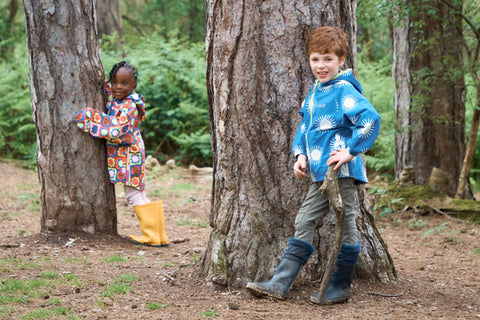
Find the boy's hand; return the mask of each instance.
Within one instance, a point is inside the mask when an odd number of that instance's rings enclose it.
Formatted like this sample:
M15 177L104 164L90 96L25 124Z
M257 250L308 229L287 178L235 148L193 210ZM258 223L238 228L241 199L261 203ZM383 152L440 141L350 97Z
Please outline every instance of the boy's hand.
M346 163L354 158L355 157L351 155L347 149L339 149L330 153L330 157L327 161L327 165L329 166L334 163L336 162L336 164L334 168L334 170L338 170L342 164Z
M306 176L305 171L307 167L307 165L306 156L301 154L299 156L298 154L297 160L294 165L294 171L297 178L300 179L304 178Z

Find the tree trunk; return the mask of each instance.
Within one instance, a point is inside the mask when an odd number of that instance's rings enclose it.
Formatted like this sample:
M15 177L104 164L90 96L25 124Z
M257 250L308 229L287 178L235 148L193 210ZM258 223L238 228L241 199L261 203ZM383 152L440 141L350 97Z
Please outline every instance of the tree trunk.
M104 35L112 35L116 32L119 38L122 38L124 34L123 21L120 11L119 6L119 0L97 0L96 3L97 21L98 35L100 39Z
M308 188L308 181L298 181L293 174L294 160L290 150L296 129L301 119L298 112L303 100L314 81L306 55L305 40L310 32L321 25L341 26L349 35L352 51L347 58L347 63L351 68L356 66L355 32L356 26L355 16L356 2L348 0L336 1L297 1L293 2L232 0L225 2L208 0L206 4L207 12L207 86L209 101L214 173L211 219L212 230L207 251L202 262L202 272L214 282L221 285L240 286L251 280L264 280L273 274L294 230L294 219ZM367 225L362 227L363 257L361 261L383 267L370 269L366 276L387 279L395 278L392 262L387 251L370 219L362 215L359 220ZM314 240L316 251L301 273L300 280L319 280L325 269L329 249L333 244L335 215L331 213L323 222Z
M92 0L73 1L49 0L25 0L24 5L30 64L30 85L33 117L37 130L37 162L41 191L40 199L42 231L83 231L91 233L117 234L114 186L108 179L105 145L103 140L93 138L77 129L74 119L76 112L86 107L100 107L104 105L102 91L104 77L98 47L98 40L95 27L95 8Z
M462 22L458 15L453 13L452 9L440 1L407 0L404 5L416 9L412 10L398 6L398 12L410 12L410 16L405 18L395 17L396 21L393 31L393 52L394 56L392 70L395 88L396 146L396 177L400 178L401 171L408 167L414 167L414 183L422 185L427 182L434 167L450 173L451 183L445 191L451 196L455 195L458 180L465 150L465 112L464 99L465 87L463 71L462 40ZM461 3L455 8L461 12Z

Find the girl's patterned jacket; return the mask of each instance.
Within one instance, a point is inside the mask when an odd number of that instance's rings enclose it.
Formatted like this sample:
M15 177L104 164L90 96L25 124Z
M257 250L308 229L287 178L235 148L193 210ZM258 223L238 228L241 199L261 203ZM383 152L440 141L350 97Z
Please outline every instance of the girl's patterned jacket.
M108 171L111 183L132 186L143 192L145 186L145 146L139 129L139 125L141 121L145 120L145 104L142 96L133 92L125 98L118 100L113 97L110 85L106 83L105 87L107 114L92 108L87 108L77 113L76 118L77 126L85 132L89 132L94 137L106 139L108 166Z
M339 172L339 178L353 177L359 184L368 182L364 165L360 155L368 150L372 145L379 133L380 127L380 117L376 110L362 94L363 90L350 69L340 73L334 78L328 82L323 84L317 80L304 101L299 113L303 118L300 124L293 142L292 150L296 158L300 153L306 156L312 181L323 181L328 168L326 164L331 152L340 148L347 149L354 158L340 167Z

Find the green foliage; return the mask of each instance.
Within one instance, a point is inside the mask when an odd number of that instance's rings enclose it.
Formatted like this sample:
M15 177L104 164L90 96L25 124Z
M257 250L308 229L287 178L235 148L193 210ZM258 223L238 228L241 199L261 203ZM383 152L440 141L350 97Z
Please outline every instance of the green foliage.
M393 88L390 70L391 70L391 57L384 58L377 62L364 63L364 55L360 54L358 61L358 78L364 90L364 95L376 109L379 113L381 117L381 128L380 133L371 149L365 155L366 161L368 166L378 171L393 174L395 163L394 118L393 97Z
M175 156L179 162L185 165L193 163L200 165L211 165L208 103L205 82L205 51L204 44L194 44L175 38L166 39L158 33L154 33L147 38L143 38L141 43L135 47L124 46L122 52L108 51L102 50L102 58L107 74L113 64L123 59L134 65L139 71L138 87L136 91L145 97L147 112L147 120L143 123L141 128L148 154L152 154L160 159Z
M175 37L188 38L190 42L197 42L205 40L205 1L199 0L178 0L174 1L166 0L141 0L134 2L126 2L120 1L121 7L121 11L128 14L123 14L125 30L127 35L136 35L142 37L152 33L156 30L160 29L164 37ZM129 39L132 44L135 39Z
M23 43L16 46L13 57L9 60L0 60L0 68L2 69L3 75L0 79L0 157L19 158L27 161L31 164L35 162L36 146L36 130L33 122L29 86L29 71L26 47Z
M388 19L391 13L392 2L387 0L358 0L357 10L356 14L357 18L358 33L357 38L357 52L362 55L364 61L373 62L377 62L391 56L391 41L389 33Z

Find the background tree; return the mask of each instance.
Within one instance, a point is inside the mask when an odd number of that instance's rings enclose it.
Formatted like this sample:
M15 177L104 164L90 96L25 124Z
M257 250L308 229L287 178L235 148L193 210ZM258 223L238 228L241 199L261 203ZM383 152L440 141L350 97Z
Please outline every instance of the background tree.
M95 20L95 11L94 2L90 0L75 1L71 0L25 0L24 5L30 64L30 86L33 118L37 129L37 165L41 190L40 201L42 230L62 231L66 230L113 234L117 232L114 185L109 182L107 174L105 144L103 140L93 138L77 129L74 119L75 113L82 108L103 105L102 87L104 78L99 54Z
M465 89L462 48L462 21L457 13L462 11L462 1L455 1L453 8L440 1L404 0L395 2L393 22L393 64L392 69L395 91L395 114L397 130L396 137L396 178L400 177L401 172L408 167L412 167L414 172L414 183L421 185L428 182L433 166L450 173L450 179L445 191L452 197L455 193L465 149L465 110L464 97Z
M98 36L100 39L104 35L113 35L116 34L120 38L124 37L123 20L120 11L119 0L97 0L96 2L97 22Z
M325 3L307 0L281 3L277 1L232 1L220 2L208 0L206 4L207 16L206 42L207 52L207 86L209 101L214 173L211 219L213 229L202 265L203 272L217 284L233 286L243 284L249 280L265 279L273 273L293 233L294 218L306 192L308 181L297 181L292 173L293 157L290 151L292 140L299 122L298 110L313 82L305 50L305 41L310 31L322 25L332 25L340 27L346 31L350 39L351 52L347 58L347 65L356 68L356 26L355 15L356 1L342 0ZM380 278L386 280L393 278L395 273L391 259L368 213L368 204L364 193L360 192L363 206L358 222L364 247L361 266L364 276ZM329 215L319 230L322 241L315 235L314 245L317 249L299 278L318 279L325 269L327 253L333 241L334 216Z

